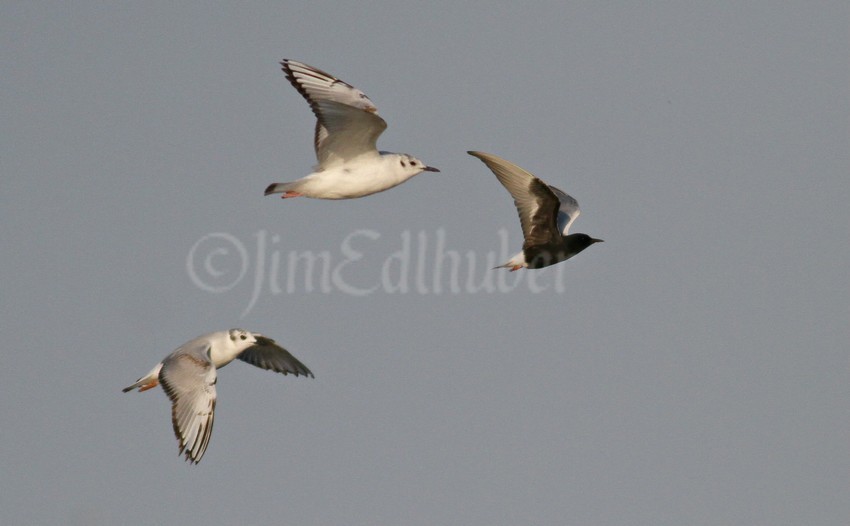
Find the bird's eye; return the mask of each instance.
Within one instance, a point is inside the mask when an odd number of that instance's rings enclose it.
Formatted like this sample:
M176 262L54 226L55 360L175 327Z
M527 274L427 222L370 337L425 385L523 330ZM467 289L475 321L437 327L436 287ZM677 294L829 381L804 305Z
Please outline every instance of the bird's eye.
M247 336L246 338L246 335L242 334L243 335L240 335L241 340L246 340Z

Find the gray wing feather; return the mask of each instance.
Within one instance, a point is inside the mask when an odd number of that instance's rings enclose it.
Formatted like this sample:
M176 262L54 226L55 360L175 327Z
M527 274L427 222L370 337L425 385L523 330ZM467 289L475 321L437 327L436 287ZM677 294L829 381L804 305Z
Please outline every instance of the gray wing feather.
M366 154L378 155L376 143L378 138L387 126L385 121L377 115L360 110L335 101L322 100L315 103L315 107L319 113L318 122L327 132L323 137L321 133L317 136L317 145L316 149L318 162L324 166L340 161L345 161Z
M557 214L560 204L558 197L547 184L529 172L510 162L494 155L481 152L470 151L469 154L483 161L512 196L519 216L525 241L524 246L529 246L560 241L560 234L556 222Z
M207 343L193 348L180 348L165 359L159 376L159 380L172 403L172 421L174 432L178 440L180 454L185 454L186 460L197 464L203 456L209 443L213 426L216 400L216 370L209 358L210 345Z
M342 160L343 161L376 150L376 140L388 125L377 113L377 109L370 99L361 91L347 83L317 68L292 60L284 60L281 64L287 79L308 102L317 118L314 141L317 158L321 167Z

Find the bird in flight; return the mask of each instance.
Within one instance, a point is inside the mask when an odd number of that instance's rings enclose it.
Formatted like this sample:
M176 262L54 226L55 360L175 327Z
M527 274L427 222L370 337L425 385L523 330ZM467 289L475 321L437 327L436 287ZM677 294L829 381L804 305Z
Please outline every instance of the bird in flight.
M317 119L314 140L315 151L318 162L311 174L292 182L274 183L266 188L265 195L282 194L282 198L305 196L320 199L348 199L361 197L384 191L400 184L424 171L439 172L437 168L429 166L411 155L379 151L375 148L377 140L388 124L378 115L376 107L364 93L345 82L323 71L300 62L286 59L281 62L286 78L307 101Z
M161 384L172 404L172 419L173 429L179 444L179 454L184 454L187 461L197 464L203 456L209 443L213 426L216 395L217 370L237 358L243 361L261 368L281 373L313 377L311 371L287 351L276 344L274 340L242 329L232 329L203 335L183 344L159 363L147 374L122 391L127 392L137 388L140 392L148 390Z
M519 215L524 238L523 249L498 268L509 268L512 272L522 268L539 269L567 260L595 243L604 241L582 233L569 234L570 227L580 213L578 202L572 197L559 189L549 185L529 172L510 162L494 155L476 151L466 152L483 161L512 196Z

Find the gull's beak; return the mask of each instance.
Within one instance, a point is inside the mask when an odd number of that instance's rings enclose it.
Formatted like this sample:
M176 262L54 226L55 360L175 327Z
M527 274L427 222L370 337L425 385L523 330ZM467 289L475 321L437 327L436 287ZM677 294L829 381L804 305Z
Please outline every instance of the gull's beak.
M434 167L428 166L427 166L422 170L426 171L435 172L440 172L440 170Z
M591 238L591 241L595 243L602 242L604 242L604 240L600 239Z

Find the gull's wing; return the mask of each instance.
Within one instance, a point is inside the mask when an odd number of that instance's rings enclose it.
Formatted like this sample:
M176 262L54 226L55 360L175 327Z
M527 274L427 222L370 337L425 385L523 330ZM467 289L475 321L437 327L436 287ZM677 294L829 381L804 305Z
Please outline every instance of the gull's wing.
M549 187L557 197L560 203L559 210L557 217L557 227L565 237L567 235L572 224L580 214L580 210L578 202L572 197L556 187L550 185Z
M164 359L159 380L172 403L172 422L174 431L178 440L181 454L185 453L186 460L197 464L204 454L209 442L213 426L216 397L216 369L209 358L210 342L202 342L190 347L182 347Z
M303 375L313 377L313 373L290 353L283 348L276 344L275 340L256 334L257 343L243 351L237 357L242 361L261 368L285 374Z
M532 174L512 163L494 155L473 151L466 152L482 160L493 172L501 183L513 197L519 216L524 237L524 247L554 242L560 243L561 239L556 220L560 204L558 197L548 185Z
M363 92L323 71L293 60L286 59L281 62L284 73L289 81L308 102L317 119L314 144L319 165L323 167L368 153L374 152L377 156L376 141L388 124L377 114L377 108Z

